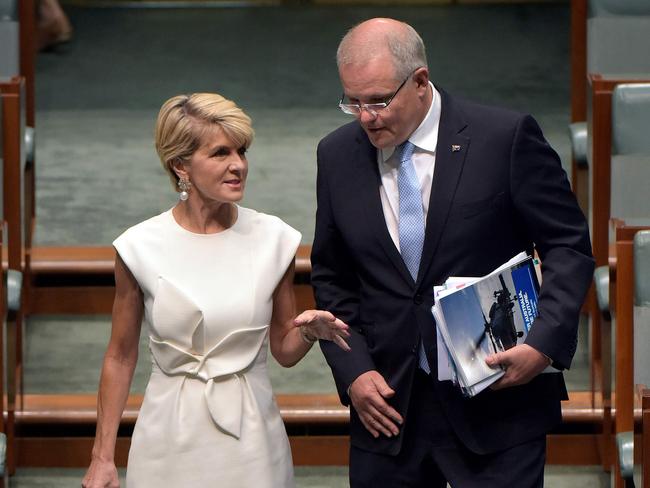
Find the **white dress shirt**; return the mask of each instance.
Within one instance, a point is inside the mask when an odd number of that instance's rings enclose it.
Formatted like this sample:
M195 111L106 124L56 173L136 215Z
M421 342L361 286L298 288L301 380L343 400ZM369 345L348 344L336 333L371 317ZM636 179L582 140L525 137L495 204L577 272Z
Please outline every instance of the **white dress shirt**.
M434 171L436 150L441 110L440 95L430 81L432 92L432 102L427 114L417 129L407 139L416 146L412 158L417 177L420 185L424 215L426 221ZM382 183L380 190L380 196L386 224L391 237L398 250L400 249L398 224L399 220L399 195L397 182L399 162L395 152L395 146L377 150L378 165Z

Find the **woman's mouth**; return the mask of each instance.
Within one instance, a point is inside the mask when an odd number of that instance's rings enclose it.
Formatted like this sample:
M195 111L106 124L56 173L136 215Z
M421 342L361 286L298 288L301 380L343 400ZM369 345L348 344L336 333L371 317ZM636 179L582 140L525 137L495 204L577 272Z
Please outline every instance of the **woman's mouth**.
M229 186L229 187L239 189L237 188L241 187L242 180L238 179L229 179L231 180L226 180L224 183Z

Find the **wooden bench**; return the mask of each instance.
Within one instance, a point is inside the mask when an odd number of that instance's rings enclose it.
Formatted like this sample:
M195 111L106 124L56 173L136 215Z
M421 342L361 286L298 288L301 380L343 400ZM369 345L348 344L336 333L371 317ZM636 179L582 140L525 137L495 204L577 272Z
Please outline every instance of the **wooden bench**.
M5 379L4 361L6 354L4 341L5 331L5 326L7 315L7 291L5 286L4 269L0 266L0 394L4 399L6 390ZM3 404L2 413L0 420L0 445L1 449L0 458L0 488L7 486L7 478L8 474L6 454L8 445L6 433L5 409ZM0 211L0 253L3 249L4 223L2 219L2 214ZM3 110L0 107L0 119ZM0 130L3 124L0 121Z
M113 247L108 246L80 247L34 247L31 251L31 274L32 282L26 302L27 315L42 314L110 314L114 295L114 269L115 251ZM298 250L296 260L295 290L298 309L302 310L314 307L313 295L309 283L309 276L311 271L310 258L311 246L301 245Z
M79 394L75 395L24 395L24 410L17 412L17 451L18 467L81 467L88 464L93 440L96 418L96 394ZM349 448L348 426L349 422L349 410L340 404L337 395L276 395L277 401L288 432L293 453L294 465L347 465ZM593 409L588 392L571 392L569 401L563 403L563 426L548 436L547 456L549 464L576 465L587 465L600 463L596 439L599 434L602 417L602 409ZM116 462L121 466L125 466L131 436L143 395L130 395L122 420L116 451Z

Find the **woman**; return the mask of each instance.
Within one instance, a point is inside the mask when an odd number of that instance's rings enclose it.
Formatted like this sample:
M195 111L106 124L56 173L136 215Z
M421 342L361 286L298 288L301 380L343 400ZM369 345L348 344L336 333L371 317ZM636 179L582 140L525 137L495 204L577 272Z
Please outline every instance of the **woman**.
M116 291L111 338L103 364L98 399L98 423L91 464L81 486L88 488L119 486L113 457L117 431L137 359L140 324L143 318L149 327L152 372L132 438L127 471L128 488L156 487L247 486L275 488L293 486L293 471L287 435L272 394L266 366L267 344L276 360L286 368L295 364L306 354L317 338L331 340L347 351L348 326L325 311L307 311L296 317L293 291L294 257L301 235L279 219L236 205L243 197L248 168L246 151L254 137L250 119L234 103L214 93L172 97L161 107L156 128L156 148L162 163L181 196L177 206L129 229L113 242L117 254L115 266Z

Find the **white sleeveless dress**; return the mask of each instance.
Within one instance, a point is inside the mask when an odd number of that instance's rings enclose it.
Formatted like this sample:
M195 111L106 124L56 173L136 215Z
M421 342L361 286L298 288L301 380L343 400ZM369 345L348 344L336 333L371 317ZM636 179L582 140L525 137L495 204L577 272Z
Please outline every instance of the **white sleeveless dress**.
M238 218L231 228L216 234L195 234L177 225L170 210L130 228L115 240L113 245L139 284L144 296L144 322L149 334L153 366L131 442L127 471L127 488L224 487L282 488L294 486L292 462L287 435L272 392L267 370L268 330L272 312L272 294L292 261L300 241L300 233L275 217L238 206Z

